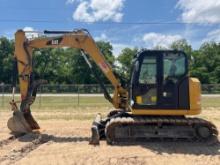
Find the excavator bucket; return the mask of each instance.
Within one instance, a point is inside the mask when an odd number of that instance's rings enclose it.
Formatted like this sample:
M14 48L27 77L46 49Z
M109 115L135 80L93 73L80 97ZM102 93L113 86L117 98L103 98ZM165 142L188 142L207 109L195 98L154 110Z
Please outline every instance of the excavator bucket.
M33 117L30 110L30 105L33 104L34 101L36 97L37 89L41 84L44 84L48 82L45 80L38 80L34 82L33 83L31 88L30 89L32 90L28 91L32 94L29 94L25 100L22 100L21 105L22 105L21 108L22 110L23 108L24 112L18 109L16 102L14 100L15 87L13 87L13 98L11 102L10 101L11 108L12 106L13 115L8 121L7 125L13 134L21 134L25 133L32 132L32 130L40 129L39 125Z
M32 130L41 128L39 126L32 116L30 112L30 114L24 114L20 111L19 110L14 112L13 111L13 116L10 118L9 119L7 125L10 130L11 130L12 134L21 134L25 133L32 132Z
M13 116L10 118L9 119L7 123L8 128L11 130L12 134L21 134L31 132L35 129L39 129L40 128L38 124L32 116L30 111L26 113L20 112L14 103L13 110Z

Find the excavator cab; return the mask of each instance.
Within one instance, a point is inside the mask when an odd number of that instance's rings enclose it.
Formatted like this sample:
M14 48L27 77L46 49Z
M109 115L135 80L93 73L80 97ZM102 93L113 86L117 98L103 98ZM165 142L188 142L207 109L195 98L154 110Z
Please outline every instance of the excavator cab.
M189 87L188 64L187 57L184 52L180 51L145 50L138 54L134 62L134 67L131 80L132 87L130 92L131 94L131 100L132 108L137 109L155 109L155 111L159 109L168 109L172 110L179 109L190 109L189 98Z
M131 76L131 80L129 92L129 103L131 111L130 113L120 112L109 117L105 125L105 133L106 139L109 144L115 144L123 142L138 142L158 139L163 140L168 139L198 141L212 143L216 142L216 138L218 134L216 127L211 123L202 119L194 118L187 118L186 115L193 115L201 113L201 103L200 99L201 95L200 88L200 83L198 79L190 77L188 73L188 63L187 56L183 51L171 50L144 50L137 54L137 55L133 61L133 67ZM100 122L101 123L97 128L104 129L100 125L106 122ZM101 130L99 134L102 135Z

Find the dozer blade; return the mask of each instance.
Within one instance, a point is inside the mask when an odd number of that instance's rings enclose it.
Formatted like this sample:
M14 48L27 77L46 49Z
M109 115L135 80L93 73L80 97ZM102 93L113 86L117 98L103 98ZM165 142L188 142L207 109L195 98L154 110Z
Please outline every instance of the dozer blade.
M89 142L89 144L94 145L99 145L99 141L100 139L98 129L96 126L92 126L91 130L92 134L91 138Z
M100 123L101 119L101 115L99 114L98 113L94 121L93 122L91 130L91 135L92 133L91 138L89 144L94 145L99 145L100 136L99 133L99 128L98 127Z
M32 132L33 129L37 129L41 128L39 126L32 116L30 112L29 113L25 113L25 114L18 110L17 110L13 112L13 116L9 119L7 125L10 130L11 130L12 134L21 134L25 133Z

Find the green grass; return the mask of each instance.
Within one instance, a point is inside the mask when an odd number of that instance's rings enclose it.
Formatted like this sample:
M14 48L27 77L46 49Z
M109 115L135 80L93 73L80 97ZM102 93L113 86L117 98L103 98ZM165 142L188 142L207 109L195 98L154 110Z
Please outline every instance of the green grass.
M51 111L55 110L58 111L71 111L72 113L73 109L77 109L76 110L79 108L84 111L86 111L87 107L93 107L92 109L97 112L96 110L100 107L112 107L112 105L102 96L98 96L94 97L90 96L89 97L81 96L78 99L77 95L76 97L37 97L37 98L31 108L35 111ZM206 108L207 107L220 107L220 97L203 97L202 100L202 107ZM7 97L5 96L4 98L0 96L0 110L10 109L10 107L9 103L11 99L11 97ZM16 98L17 101L20 98Z
M78 97L47 97L37 98L35 102L32 107L33 115L37 120L88 120L92 121L96 115L96 114L101 112L102 116L106 116L110 109L113 108L111 104L106 101L103 96L91 97L83 97L81 95L78 101ZM220 97L203 97L202 100L202 105L203 109L209 110L213 109L208 107L220 108ZM10 97L4 97L4 101L0 96L0 111L9 111L10 109L9 103L10 99ZM205 115L204 118L208 118Z
M32 107L33 110L38 109L52 109L50 110L57 109L66 109L74 107L74 108L81 107L88 107L107 106L107 107L112 105L102 96L98 96L94 97L90 96L81 96L78 98L77 96L73 97L64 97L60 96L62 97L37 97ZM4 98L0 97L0 109L6 109L10 108L9 101L10 103L11 98L5 96ZM18 96L17 98L16 96L15 100L19 100Z

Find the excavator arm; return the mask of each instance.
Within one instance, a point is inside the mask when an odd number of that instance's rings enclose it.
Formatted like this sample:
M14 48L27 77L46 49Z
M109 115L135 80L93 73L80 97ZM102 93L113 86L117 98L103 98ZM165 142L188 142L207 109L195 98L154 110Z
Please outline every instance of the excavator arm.
M27 98L29 89L31 88L32 82L32 72L33 68L32 63L32 53L34 48L60 48L65 47L76 48L80 49L90 68L92 67L91 64L86 56L87 53L102 71L114 87L115 89L113 97L111 101L115 108L126 108L126 104L125 100L127 96L127 91L121 87L120 83L113 73L111 68L100 51L95 42L89 33L85 30L78 30L71 32L57 32L45 31L46 34L52 34L63 33L63 35L51 37L47 37L37 38L32 40L28 40L25 36L25 32L18 30L15 35L15 56L18 64L19 84L20 84L21 98L23 100Z
M25 116L24 119L14 117L14 118L8 121L8 125L9 129L13 132L20 132L19 127L15 129L15 125L19 125L17 121L22 121L26 120L27 123L23 123L23 127L28 125L31 127L25 130L39 129L39 126L32 116L30 109L31 104L34 102L36 95L37 88L41 83L45 82L40 80L35 81L33 77L33 67L32 62L33 60L32 53L35 48L61 48L66 47L73 48L77 48L81 50L82 55L88 64L91 70L94 71L90 62L87 56L94 61L111 83L114 87L113 97L110 96L104 86L100 81L102 87L105 95L105 98L111 102L116 109L120 109L127 110L127 103L128 93L121 85L119 81L115 76L110 65L106 61L103 55L100 51L92 37L87 30L81 29L80 30L70 31L72 32L60 31L44 31L44 34L53 34L53 36L49 37L48 36L35 38L36 39L27 39L24 31L18 30L15 35L15 59L17 62L17 66L19 81L20 88L21 98L20 110L15 110L18 109L16 103L13 99L11 103L13 111L15 117L17 113L21 113L16 116ZM95 74L97 79L99 80L99 77Z

